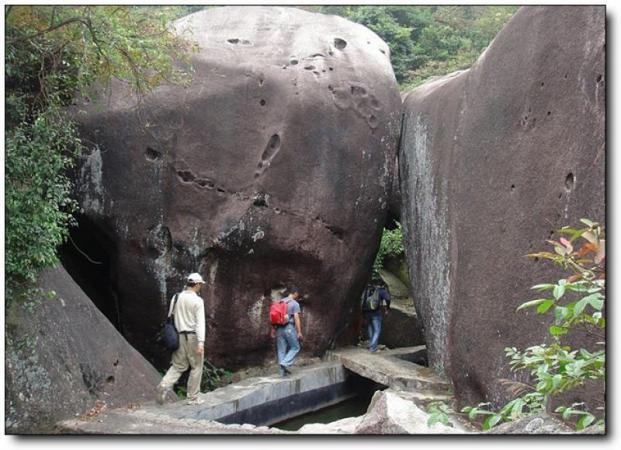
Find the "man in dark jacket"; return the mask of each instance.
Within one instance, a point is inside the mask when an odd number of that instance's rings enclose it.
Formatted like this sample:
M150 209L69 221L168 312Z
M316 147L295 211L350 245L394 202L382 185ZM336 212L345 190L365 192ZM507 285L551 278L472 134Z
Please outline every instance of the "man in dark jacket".
M380 280L375 279L367 285L362 295L361 302L364 317L366 321L369 340L369 346L368 348L370 352L376 352L378 347L378 343L381 331L382 321L382 317L390 308L390 303L391 297L387 289ZM386 307L382 306L383 301Z

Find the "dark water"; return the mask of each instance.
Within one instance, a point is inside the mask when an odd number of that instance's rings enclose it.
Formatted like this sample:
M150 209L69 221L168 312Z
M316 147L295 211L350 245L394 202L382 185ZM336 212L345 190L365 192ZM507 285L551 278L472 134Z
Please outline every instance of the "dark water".
M363 415L367 410L371 397L370 395L356 395L356 396L334 405L290 419L271 425L273 427L289 431L296 431L304 425L311 423L328 423L348 417L353 417Z

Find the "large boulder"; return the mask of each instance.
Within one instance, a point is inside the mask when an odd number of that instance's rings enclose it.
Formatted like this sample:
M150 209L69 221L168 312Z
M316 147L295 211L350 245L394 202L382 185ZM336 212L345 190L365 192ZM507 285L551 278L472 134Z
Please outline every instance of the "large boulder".
M391 296L391 301L390 310L384 315L381 333L379 342L391 348L416 346L425 344L424 336L421 322L416 312L414 301L411 297L409 291L411 288L401 281L398 270L391 271L386 269L380 269L380 276L387 286ZM385 260L385 266L390 266L388 265ZM407 265L405 269L407 273Z
M399 392L388 390L385 391L378 391L374 394L366 414L362 416L354 431L355 434L463 434L468 432L459 422L449 417L450 426L439 423L428 425L430 415L413 402L403 398Z
M6 309L5 354L6 399L5 404L5 432L12 434L32 434L53 432L57 421L69 419L84 413L99 411L109 407L120 407L152 399L161 376L117 331L62 268L44 270L39 282L40 291L33 293L27 301L13 300Z
M400 121L401 103L386 44L369 29L341 18L281 7L218 7L192 14L173 24L180 34L198 43L198 51L191 56L195 73L189 86L163 85L143 100L138 108L123 83L114 83L106 101L97 105L81 105L77 114L85 142L93 144L89 153L84 155L78 167L78 198L83 211L73 242L105 272L95 277L83 254L68 249L65 258L83 282L109 291L116 304L101 305L132 344L152 360L162 365L167 358L153 341L171 295L182 287L185 274L198 271L208 280L203 293L207 314L207 357L219 365L233 367L260 363L274 351L267 321L271 290L296 283L308 297L303 302L304 351L318 354L330 346L346 321L350 305L361 292L377 249L391 191Z
M404 104L404 120L400 154L401 210L413 291L418 313L423 321L431 366L446 371L454 383L456 395L463 403L474 404L484 398L495 403L507 401L502 378L512 378L503 350L507 345L521 348L548 341L546 321L532 312L515 314L515 307L533 297L532 284L559 279L562 273L547 261L534 261L524 255L545 249L553 231L567 225L580 225L579 219L585 217L603 222L605 183L605 10L602 6L522 7L470 70L459 72L430 82L410 92ZM595 389L589 396L603 401L603 389ZM584 335L579 342L589 348L591 342Z

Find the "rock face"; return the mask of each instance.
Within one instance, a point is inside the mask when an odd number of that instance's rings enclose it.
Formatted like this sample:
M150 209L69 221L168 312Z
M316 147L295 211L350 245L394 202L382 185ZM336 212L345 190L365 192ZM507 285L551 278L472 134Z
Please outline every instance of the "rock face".
M465 403L474 404L484 397L491 401L506 401L497 381L510 376L503 350L507 345L522 348L545 341L547 325L529 313L513 313L518 305L534 296L529 288L536 283L559 279L561 274L548 263L524 258L526 254L546 248L545 240L564 225L579 225L579 218L585 217L604 222L605 102L605 11L603 7L522 7L470 70L456 73L426 84L408 94L404 107L404 121L400 152L401 211L414 298L424 326L430 362L436 369L445 370L454 383L457 397Z
M86 235L74 234L85 250L105 262L104 284L110 291L106 302L115 299L110 315L129 341L152 360L165 364L166 354L152 343L170 297L182 287L184 275L198 270L209 282L203 292L207 315L207 357L216 364L232 367L259 363L274 352L267 323L270 290L296 283L308 297L303 303L304 352L320 353L331 345L346 319L349 303L359 296L376 250L387 209L395 161L401 104L386 44L366 28L337 17L278 7L221 7L199 12L177 21L176 30L200 45L191 60L196 71L190 86L161 86L136 109L123 85L115 84L106 105L83 106L78 114L84 139L94 144L79 166L79 200L84 212L79 222ZM67 254L66 258L80 273L82 256ZM94 277L82 274L87 283Z
M416 313L414 302L409 293L409 288L406 284L402 282L399 276L399 270L389 270L383 269L379 271L381 276L388 288L391 296L391 307L389 312L384 315L382 329L379 342L391 348L404 347L408 347L425 344L424 337L422 328L422 324ZM405 271L407 274L407 267L404 263Z
M397 302L392 302L390 311L383 319L382 330L379 343L385 345L390 348L396 348L404 346L409 347L425 344L421 322L413 306L407 305Z
M63 269L45 270L39 284L43 292L55 291L55 298L32 299L24 304L13 304L7 309L5 367L6 380L5 431L10 434L31 434L52 432L57 421L76 417L76 412L83 413L92 408L119 407L153 398L154 388L160 379L159 374L114 328Z

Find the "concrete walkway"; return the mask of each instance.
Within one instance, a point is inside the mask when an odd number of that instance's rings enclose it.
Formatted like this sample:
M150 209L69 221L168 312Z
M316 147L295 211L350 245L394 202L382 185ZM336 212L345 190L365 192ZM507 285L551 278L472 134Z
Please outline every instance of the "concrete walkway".
M264 426L339 402L353 394L347 388L347 369L365 378L370 379L387 387L401 398L422 408L430 401L437 400L452 401L449 384L429 369L413 362L426 350L423 346L371 352L360 348L350 348L329 353L323 362L316 365L295 369L293 375L283 378L276 376L249 378L199 396L205 403L198 405L187 405L183 400L159 406L153 401L127 408L103 411L95 415L62 422L58 424L58 432L70 434L290 434L290 432ZM326 424L326 430L330 429L330 424Z
M61 433L132 434L148 433L153 434L197 433L275 433L280 434L280 430L250 425L222 425L252 423L263 425L263 417L268 423L276 423L289 417L306 413L328 405L340 402L352 394L345 391L346 372L341 363L335 361L323 363L302 369L295 369L293 374L284 378L276 376L250 378L198 396L204 402L199 405L187 405L185 400L158 406L154 401L141 404L134 408L123 408L102 412L96 416L61 422L58 427Z

